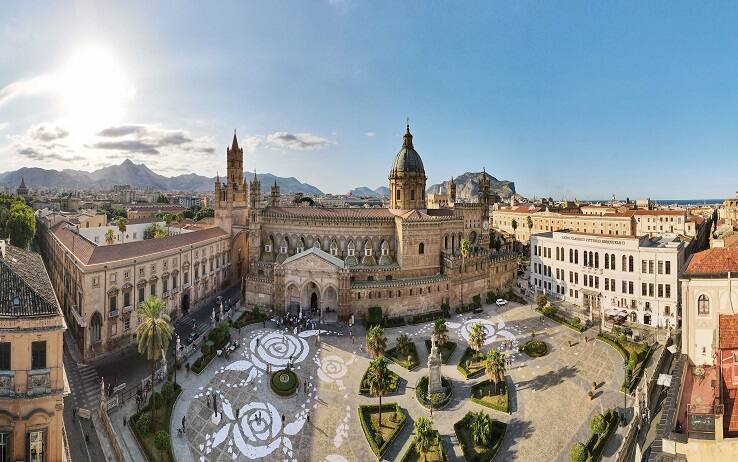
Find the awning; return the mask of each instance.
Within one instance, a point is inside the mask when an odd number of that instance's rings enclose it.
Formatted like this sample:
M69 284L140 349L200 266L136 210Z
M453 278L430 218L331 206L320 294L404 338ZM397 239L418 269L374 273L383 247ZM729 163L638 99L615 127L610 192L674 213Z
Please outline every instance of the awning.
M665 374L659 374L659 376L657 380L657 384L663 386L668 387L671 385L671 381L672 379L671 375Z
M606 314L609 316L617 316L620 312L618 309L612 308L608 310L607 309Z

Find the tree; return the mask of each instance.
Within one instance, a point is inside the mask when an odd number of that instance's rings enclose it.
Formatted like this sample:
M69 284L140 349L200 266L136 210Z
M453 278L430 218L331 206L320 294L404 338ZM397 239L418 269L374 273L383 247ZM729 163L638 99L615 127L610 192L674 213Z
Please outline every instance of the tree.
M527 220L527 225L530 230L532 230L533 225L533 221L530 215L529 217L528 215Z
M388 392L390 384L390 372L387 366L387 360L382 356L372 360L369 366L366 379L371 393L379 398L379 424L381 428L382 406L382 397Z
M168 432L164 431L157 431L154 436L154 442L155 446L162 454L162 461L163 459L163 453L169 450L170 444L170 438Z
M421 417L414 423L415 430L414 445L418 454L422 456L424 461L427 461L427 455L433 443L433 439L435 435L435 431L433 427L433 423L427 418Z
M152 396L153 394L154 376L156 361L162 358L162 354L167 350L170 340L173 334L173 328L170 322L170 317L165 311L166 307L164 302L160 299L154 296L149 296L141 305L138 309L138 314L141 320L136 332L138 352L146 355L151 362ZM152 413L156 412L155 406L153 406Z
M463 238L460 242L460 250L462 258L462 271L465 271L465 259L469 256L471 243L468 238ZM460 285L461 295L461 306L464 307L463 288L464 284L463 283Z
M167 228L167 236L170 232L170 228L169 230L171 224L174 220L174 215L173 215L169 213L165 213L162 218L164 221Z
M588 452L586 446L580 442L576 442L570 449L569 458L570 462L585 462L588 458Z
M477 357L479 356L479 352L486 341L486 334L487 336L486 328L479 322L472 324L469 330L469 337L468 341L469 345L475 352Z
M373 358L377 358L384 355L386 348L387 344L387 340L384 334L383 327L376 325L371 327L367 335L367 350Z
M164 229L158 228L154 233L154 238L157 239L167 237L167 233Z
M158 223L153 223L149 225L144 229L143 239L146 240L163 237L167 234Z
M487 446L491 435L492 421L490 416L481 411L472 413L470 428L471 434L475 445L482 447Z
M183 211L182 213L183 217L189 219L193 219L195 215L195 212L191 209L189 208Z
M117 219L117 223L118 229L121 233L121 241L124 242L125 238L125 234L127 230L128 219L124 217L120 217Z
M402 356L409 354L411 346L411 341L407 334L401 334L397 339L397 350Z
M513 219L511 223L511 226L513 230L513 234L515 237L516 229L518 228L518 224L516 219Z
M590 424L590 428L592 432L598 435L605 433L607 427L605 419L602 414L597 414L592 417Z
M197 211L194 216L195 221L198 221L204 218L210 217L214 217L214 210L211 208L204 208Z
M440 318L435 321L434 328L434 332L433 332L436 337L439 346L445 345L448 340L448 330L445 319Z
M181 228L181 226L184 221L185 218L183 213L181 212L179 213L177 213L174 217L174 221L176 221Z
M165 204L169 204L169 199L165 196L161 194L159 194L159 195L156 202L159 203Z
M114 242L115 238L114 233L112 229L108 229L106 233L105 234L105 241L108 245L112 245Z
M499 391L499 385L504 379L506 371L505 360L505 355L496 349L492 349L485 354L484 363L485 372L490 382L495 383L495 390Z
M26 248L34 238L36 230L36 219L33 210L22 201L16 201L10 207L5 227L6 234L10 236L11 244L19 247Z
M537 305L539 309L543 309L548 303L548 299L547 295L543 293L539 293L536 299Z

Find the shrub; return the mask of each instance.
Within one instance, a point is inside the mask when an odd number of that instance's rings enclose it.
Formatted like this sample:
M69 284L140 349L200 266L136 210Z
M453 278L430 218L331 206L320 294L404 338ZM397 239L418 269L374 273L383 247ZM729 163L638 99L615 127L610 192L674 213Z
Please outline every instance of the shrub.
M167 381L161 388L161 395L165 402L170 404L173 399L176 393L174 385L172 382Z
M607 428L607 424L603 415L598 414L593 416L590 422L590 428L593 433L599 435L603 434Z
M150 412L146 412L141 414L138 418L136 422L136 426L140 433L148 433L151 429L151 425L152 421Z
M211 341L207 341L202 343L201 350L203 356L208 356L214 353L214 343Z
M579 325L581 324L581 320L580 318L575 316L571 320L575 325Z
M557 310L555 307L551 306L547 306L542 309L543 314L547 316L551 316L555 314L556 314Z
M157 449L162 452L168 451L170 447L170 440L168 432L164 431L158 431L154 436L154 443Z
M586 462L588 457L587 449L581 442L577 442L570 448L569 457L570 462Z
M449 318L450 316L450 305L448 302L444 302L441 306L441 310L445 318Z
M226 343L230 340L229 326L227 322L220 322L217 326L208 333L208 338L213 344L215 349L220 349L224 347Z
M487 304L491 304L495 302L495 296L494 292L490 291L488 291L486 295L486 302Z
M481 306L481 299L480 295L474 295L472 298L472 306L476 309L480 308Z
M548 304L548 296L543 293L539 293L536 298L537 306L542 309Z
M381 306L373 306L368 308L367 319L367 325L370 326L381 324L383 319L382 310Z

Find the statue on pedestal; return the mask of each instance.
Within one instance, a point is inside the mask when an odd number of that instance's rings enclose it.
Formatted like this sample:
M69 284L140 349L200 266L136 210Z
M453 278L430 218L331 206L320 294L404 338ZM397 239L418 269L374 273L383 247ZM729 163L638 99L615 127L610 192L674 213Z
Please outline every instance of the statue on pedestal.
M435 393L443 393L444 389L442 385L441 374L441 364L442 364L440 352L438 350L436 342L436 336L434 333L431 337L431 350L428 359L429 376L428 387L428 400Z

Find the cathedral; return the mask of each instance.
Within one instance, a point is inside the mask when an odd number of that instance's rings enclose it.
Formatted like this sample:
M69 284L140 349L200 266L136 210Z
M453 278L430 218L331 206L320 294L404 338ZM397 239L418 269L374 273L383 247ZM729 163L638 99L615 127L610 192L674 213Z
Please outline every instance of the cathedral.
M217 176L215 184L215 223L231 235L232 256L240 275L243 298L248 306L274 310L277 314L304 312L320 313L321 317L344 320L365 318L368 307L379 306L388 317L420 314L441 309L443 302L453 307L470 303L476 295L484 300L487 292L512 283L517 264L513 255L496 255L489 243L490 182L486 175L480 176L478 201L473 203L455 203L455 184L449 183L449 200L444 208L426 208L426 173L408 126L399 152L395 155L389 174L390 208L357 208L281 207L279 185L273 184L269 197L262 199L261 185L256 175L250 184L244 181L243 149L239 147L235 131L231 146L227 150L227 173L225 183ZM467 255L461 256L462 239L468 239L471 245Z

